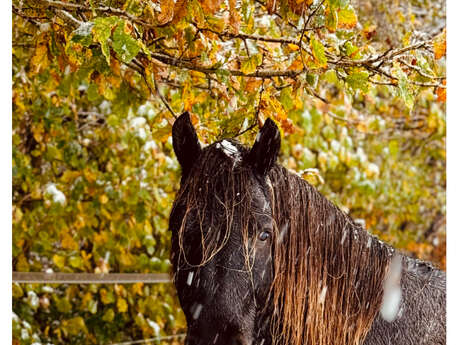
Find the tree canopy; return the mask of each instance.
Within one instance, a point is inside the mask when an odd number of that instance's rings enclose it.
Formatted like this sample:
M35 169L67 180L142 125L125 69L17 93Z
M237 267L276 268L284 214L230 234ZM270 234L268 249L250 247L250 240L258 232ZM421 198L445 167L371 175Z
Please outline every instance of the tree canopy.
M168 218L181 173L172 149L171 128L175 117L188 110L203 144L227 137L236 138L250 146L265 118L273 118L283 133L280 163L302 176L375 235L407 253L428 260L445 269L446 63L445 1L426 0L383 2L375 0L89 0L85 1L13 0L13 74L13 271L99 272L170 272ZM137 285L55 285L13 284L13 335L15 344L105 344L182 333L186 326L171 284Z

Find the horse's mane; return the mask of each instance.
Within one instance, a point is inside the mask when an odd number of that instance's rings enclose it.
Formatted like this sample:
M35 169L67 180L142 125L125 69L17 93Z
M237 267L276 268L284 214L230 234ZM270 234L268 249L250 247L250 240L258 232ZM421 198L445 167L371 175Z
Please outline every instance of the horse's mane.
M353 345L362 343L374 320L381 305L384 279L393 250L369 234L304 180L279 165L275 165L269 173L269 179L273 192L272 200L274 217L276 222L278 240L275 246L275 278L273 284L275 315L273 323L273 333L275 337L275 343L288 345Z
M393 250L370 235L305 181L276 163L266 178L267 193L275 221L273 244L274 278L271 288L271 300L274 304L274 313L271 324L273 343L281 345L352 345L361 344L371 326L381 304L384 279ZM178 264L174 269L180 269L180 262L188 261L183 248L187 235L184 230L186 222L200 222L202 255L199 261L190 264L204 265L227 243L232 225L237 223L241 229L248 259L250 255L248 228L251 218L252 189L254 175L250 168L241 163L247 156L248 150L232 141L237 150L232 157L224 157L225 153L212 145L202 152L201 156L183 183L173 208L179 203L185 206L183 221L178 227L179 248L173 248L173 255L179 255ZM203 218L207 219L206 229L202 224Z

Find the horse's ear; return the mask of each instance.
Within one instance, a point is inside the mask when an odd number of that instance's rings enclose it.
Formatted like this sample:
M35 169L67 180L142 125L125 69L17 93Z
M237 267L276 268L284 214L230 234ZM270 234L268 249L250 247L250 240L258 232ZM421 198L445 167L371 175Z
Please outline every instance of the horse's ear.
M195 129L192 124L189 113L185 112L177 118L173 125L172 129L173 149L182 168L182 176L186 176L190 171L193 164L201 153L201 147Z
M275 163L277 159L280 148L280 133L278 127L272 120L268 118L257 135L254 145L252 147L248 156L248 162L260 176L265 176Z

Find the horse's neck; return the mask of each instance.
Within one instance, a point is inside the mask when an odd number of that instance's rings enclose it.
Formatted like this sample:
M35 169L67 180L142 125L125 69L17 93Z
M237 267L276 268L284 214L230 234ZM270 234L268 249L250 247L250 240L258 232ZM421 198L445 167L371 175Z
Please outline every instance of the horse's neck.
M400 345L422 344L427 345L444 345L446 341L446 274L427 263L419 260L403 256L401 278L400 284L402 293L400 305L396 318L391 323L385 320L378 314L363 345L383 345L387 344Z

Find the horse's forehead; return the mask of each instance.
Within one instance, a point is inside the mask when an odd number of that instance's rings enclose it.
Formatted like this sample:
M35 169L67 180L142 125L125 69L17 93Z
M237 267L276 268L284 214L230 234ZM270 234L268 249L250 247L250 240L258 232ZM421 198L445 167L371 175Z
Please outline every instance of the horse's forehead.
M271 207L268 199L265 192L264 193L263 187L260 183L256 183L251 186L251 192L253 196L253 205L255 209L262 212L262 213L266 213L270 211Z

